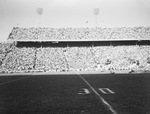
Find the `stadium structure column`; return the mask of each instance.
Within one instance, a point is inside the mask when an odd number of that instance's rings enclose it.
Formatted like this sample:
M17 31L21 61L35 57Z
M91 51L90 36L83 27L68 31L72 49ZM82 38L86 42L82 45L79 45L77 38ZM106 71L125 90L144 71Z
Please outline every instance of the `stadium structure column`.
M14 41L14 45L17 45L19 43L16 41Z

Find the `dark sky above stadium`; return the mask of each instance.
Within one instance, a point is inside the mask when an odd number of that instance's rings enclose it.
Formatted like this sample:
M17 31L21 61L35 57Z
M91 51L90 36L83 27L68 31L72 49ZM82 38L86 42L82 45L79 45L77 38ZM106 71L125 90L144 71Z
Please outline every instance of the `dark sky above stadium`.
M7 39L8 35L11 31L14 26L27 27L39 27L37 26L49 27L95 27L96 22L95 18L96 18L93 14L93 9L98 8L99 8L99 14L97 17L97 26L104 27L109 27L136 26L150 26L150 0L0 0L0 41L3 41ZM40 17L36 12L37 7L38 8L43 8L43 13Z

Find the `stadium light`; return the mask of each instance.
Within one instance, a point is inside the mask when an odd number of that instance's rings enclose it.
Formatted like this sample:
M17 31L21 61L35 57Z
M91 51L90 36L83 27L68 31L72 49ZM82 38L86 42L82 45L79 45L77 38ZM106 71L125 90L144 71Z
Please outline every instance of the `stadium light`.
M43 8L37 8L37 10L36 11L38 15L42 15L43 13Z
M93 12L95 16L96 15L99 15L99 8L95 8Z
M95 17L95 27L97 27L98 23L98 18L99 12L99 8L94 8L93 13Z
M43 8L38 8L36 9L36 13L37 13L39 17L38 22L39 20L38 24L40 25L40 18L42 14L43 16Z

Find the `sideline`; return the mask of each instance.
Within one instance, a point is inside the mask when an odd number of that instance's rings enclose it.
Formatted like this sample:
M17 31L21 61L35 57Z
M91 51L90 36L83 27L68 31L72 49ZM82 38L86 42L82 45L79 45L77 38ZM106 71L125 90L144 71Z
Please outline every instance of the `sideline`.
M17 76L28 75L26 76L31 75L31 76L38 75L66 75L75 74L75 75L77 74L74 72L78 72L80 74L111 74L111 72L109 71L102 71L104 72L98 71L68 71L64 72L31 72L27 73L29 72L25 73L0 73L0 76ZM120 73L124 73L126 72L122 72Z
M89 83L89 82L84 79L79 73L75 72L84 82L88 85L91 89L98 97L101 102L102 100L102 102L112 113L113 114L118 114L108 102L95 90Z
M29 78L27 77L23 77L21 78L9 81L2 83L0 83L0 86L13 82L15 82L19 80L21 80L25 78Z
M32 75L30 76L39 75L68 75L72 74L76 75L75 71L67 71L65 72L36 72L22 73L0 73L0 76L20 76L25 75L23 76L28 75L26 76ZM110 74L110 72L106 71L107 72L95 71L77 71L81 74Z
M112 72L108 71L100 72L102 71L67 71L65 72L36 72L22 73L0 73L0 76L28 76L43 75L75 75L78 74L74 72L78 72L80 74L112 74ZM150 71L141 71L130 73L129 72L131 71L127 70L122 71L116 70L115 70L113 74L141 74L145 73L143 74L150 73Z

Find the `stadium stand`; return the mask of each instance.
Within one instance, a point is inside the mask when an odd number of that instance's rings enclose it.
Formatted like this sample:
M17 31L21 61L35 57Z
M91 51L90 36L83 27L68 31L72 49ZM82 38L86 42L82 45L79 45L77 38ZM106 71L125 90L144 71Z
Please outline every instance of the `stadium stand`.
M3 42L5 43L0 43L0 73L2 70L2 66L3 62L5 59L8 53L12 50L12 45L14 44L10 43L7 43Z
M35 69L41 71L41 70L44 71L57 71L62 72L60 71L65 71L69 70L67 68L67 64L63 51L63 49L61 48L48 47L46 48L41 48L37 49L37 54Z
M8 53L1 66L2 66L3 72L9 73L14 72L27 72L33 69L34 64L32 63L34 63L35 53L35 49L33 48L20 48L14 47L12 51Z
M12 41L16 43L0 43L0 72L3 73L31 72L56 72L79 71L103 71L124 70L128 70L132 71L139 70L150 70L150 47L149 43L150 37L150 27L137 27L129 28L131 27L125 28L126 27L118 28L23 28L15 27L12 31L9 36L8 41ZM139 39L141 41L146 40L145 43L141 42L138 42ZM61 45L59 40L64 40ZM54 42L52 43L45 43L47 42ZM114 38L117 41L113 41ZM108 42L103 41L104 39ZM124 41L121 40L124 39Z
M9 36L8 40L18 40L22 41L29 40L27 41L34 40L38 40L42 41L47 40L62 40L66 41L77 40L146 40L150 38L150 27L132 27L124 28L126 27L106 28L24 28L14 27L12 31Z

